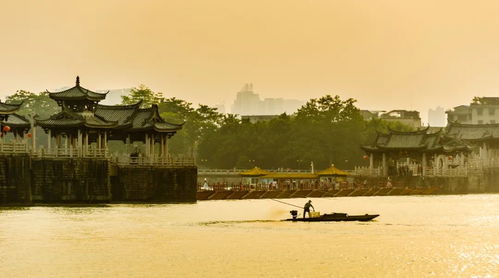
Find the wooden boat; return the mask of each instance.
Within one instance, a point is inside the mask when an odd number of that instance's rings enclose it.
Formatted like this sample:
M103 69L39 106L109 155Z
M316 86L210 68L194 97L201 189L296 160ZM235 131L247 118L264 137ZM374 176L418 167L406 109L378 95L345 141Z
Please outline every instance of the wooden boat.
M303 222L314 222L337 221L369 221L379 216L378 214L353 215L349 215L345 213L337 213L325 214L313 217L303 218L297 217L297 211L291 211L293 218L287 219L284 221Z

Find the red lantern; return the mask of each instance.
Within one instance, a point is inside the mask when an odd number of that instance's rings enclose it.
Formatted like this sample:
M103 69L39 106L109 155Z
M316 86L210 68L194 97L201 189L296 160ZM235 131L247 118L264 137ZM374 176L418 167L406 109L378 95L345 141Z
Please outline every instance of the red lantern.
M32 134L31 133L27 133L26 135L28 138L32 138Z
M363 159L367 160L368 158L369 160L369 156L365 155L364 154Z
M4 126L2 130L5 132L9 132L11 130L10 126Z

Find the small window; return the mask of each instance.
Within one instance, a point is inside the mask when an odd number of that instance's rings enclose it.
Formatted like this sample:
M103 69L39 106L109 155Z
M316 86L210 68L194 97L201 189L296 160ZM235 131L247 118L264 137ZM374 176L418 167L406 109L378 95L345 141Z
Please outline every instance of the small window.
M489 115L495 115L495 108L489 108Z
M491 125L492 124L495 124L497 122L494 120L490 120Z
M478 124L483 124L483 120L478 120Z
M477 115L480 115L480 117L483 113L483 109L481 108L477 108L476 111L477 111Z

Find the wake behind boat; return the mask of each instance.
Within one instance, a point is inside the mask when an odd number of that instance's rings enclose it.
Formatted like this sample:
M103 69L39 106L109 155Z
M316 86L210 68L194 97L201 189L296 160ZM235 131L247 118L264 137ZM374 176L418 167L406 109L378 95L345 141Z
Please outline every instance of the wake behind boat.
M315 222L338 221L369 221L379 216L379 214L375 214L369 215L371 214L359 215L349 215L345 213L341 213L321 214L317 212L310 214L310 217L306 218L297 218L298 212L295 210L290 211L292 218L283 220L285 221L302 222Z

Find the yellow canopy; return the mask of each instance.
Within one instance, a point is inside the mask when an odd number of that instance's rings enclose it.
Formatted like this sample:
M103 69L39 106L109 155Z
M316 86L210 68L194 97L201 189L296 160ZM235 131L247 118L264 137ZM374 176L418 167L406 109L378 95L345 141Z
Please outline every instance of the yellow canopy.
M260 178L269 179L318 179L319 177L318 175L311 173L270 173L270 174L263 176Z
M266 175L270 174L270 172L262 169L258 167L253 167L255 168L239 173L239 175L249 177L257 177Z
M339 169L333 166L330 166L330 167L324 170L320 171L316 173L319 176L345 176L350 175L349 173Z

